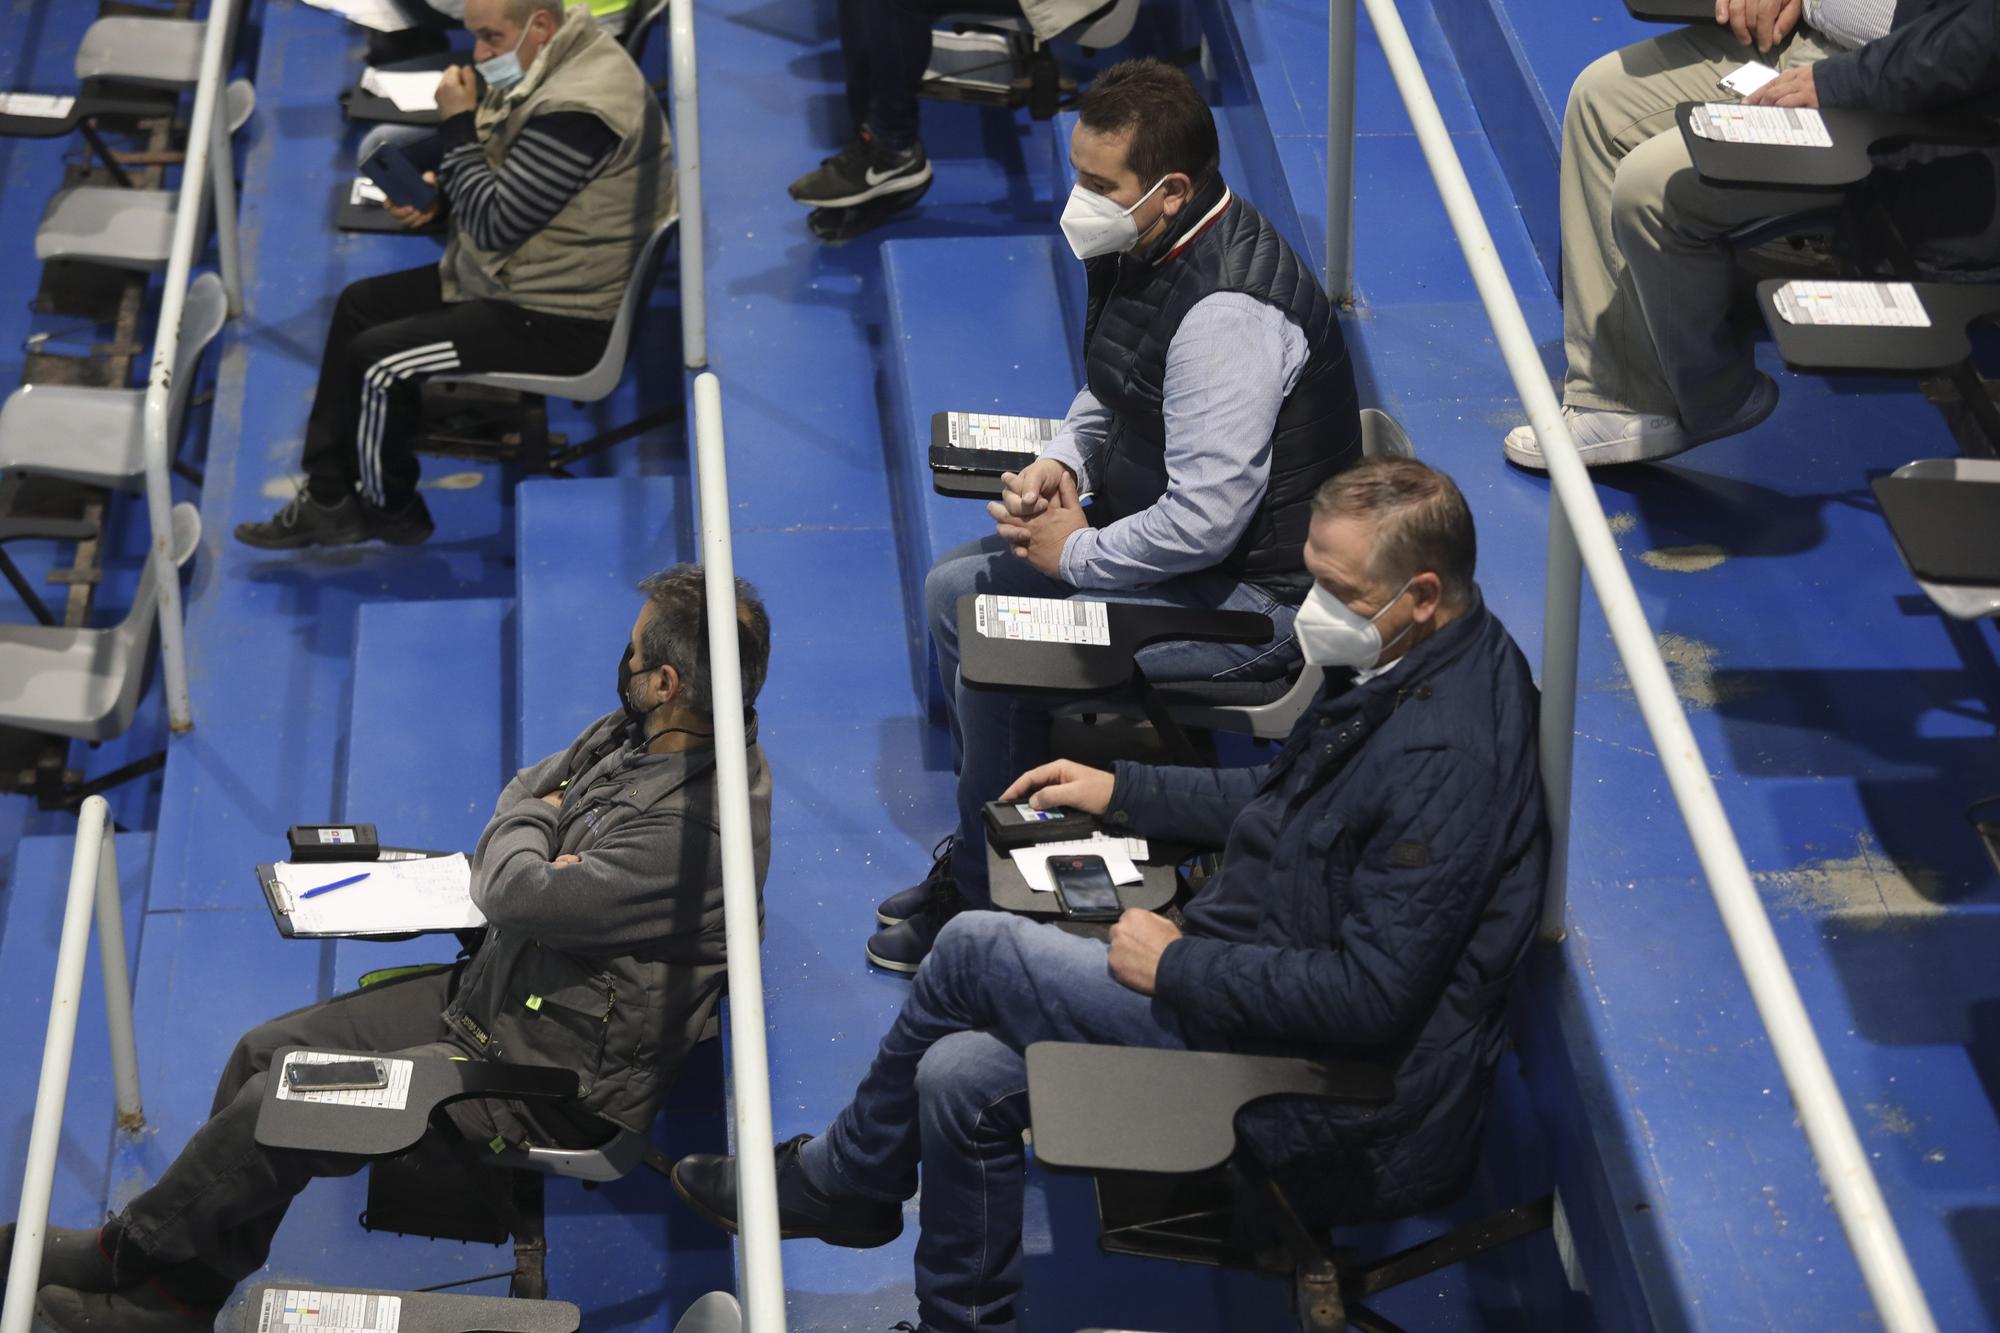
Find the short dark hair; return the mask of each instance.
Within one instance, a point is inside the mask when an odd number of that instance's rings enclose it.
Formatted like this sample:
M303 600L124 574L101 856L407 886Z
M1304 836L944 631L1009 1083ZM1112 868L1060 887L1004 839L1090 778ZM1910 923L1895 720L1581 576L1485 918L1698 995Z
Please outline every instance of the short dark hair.
M1101 73L1077 101L1079 123L1094 133L1107 135L1133 131L1126 152L1126 164L1137 176L1143 189L1174 172L1184 173L1197 188L1206 182L1219 166L1219 147L1213 113L1181 69L1151 57L1120 62Z
M1368 517L1374 524L1375 539L1370 572L1383 582L1398 583L1426 571L1439 575L1444 602L1454 608L1463 608L1471 599L1476 567L1476 534L1473 518L1461 491L1448 475L1414 459L1367 459L1325 481L1314 496L1314 516L1346 515Z
M711 713L713 704L707 637L705 576L702 566L685 562L642 579L637 586L646 595L655 614L641 635L642 668L651 670L663 665L673 667L681 680L684 706L703 713ZM738 609L738 643L744 708L753 706L767 675L770 641L769 618L754 586L739 577L736 581Z

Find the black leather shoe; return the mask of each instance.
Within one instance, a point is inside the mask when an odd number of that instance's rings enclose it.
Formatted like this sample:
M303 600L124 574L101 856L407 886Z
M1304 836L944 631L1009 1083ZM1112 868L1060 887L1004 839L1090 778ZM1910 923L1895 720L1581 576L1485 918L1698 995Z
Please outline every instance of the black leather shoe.
M40 1280L35 1286L54 1285L92 1292L107 1292L116 1289L111 1262L99 1245L99 1232L94 1229L48 1227L45 1234L40 1267ZM17 1226L11 1223L0 1226L0 1293L4 1293L5 1274L12 1258Z
M916 914L904 921L874 933L865 945L865 954L870 964L908 977L915 974L946 924L966 907L954 889L945 887L937 890Z
M361 502L367 519L369 536L391 544L404 545L418 544L428 539L434 531L434 523L421 494L412 493L404 503L394 508L378 507L365 501Z
M34 1309L37 1328L48 1333L213 1333L218 1310L189 1307L153 1287L141 1285L118 1293L88 1293L61 1286L45 1286L39 1291Z
M826 1196L812 1186L798 1160L798 1150L812 1136L802 1135L776 1146L776 1165L780 1239L815 1238L836 1246L861 1249L883 1246L895 1240L903 1230L902 1209L899 1204L853 1196L841 1197ZM677 1193L703 1219L734 1234L737 1229L736 1169L734 1157L718 1154L692 1154L676 1163L670 1177Z
M246 522L236 526L235 535L240 542L257 548L279 550L348 545L370 540L370 523L359 496L349 493L331 506L315 500L303 489L271 519L258 522Z
M924 879L915 885L897 892L881 902L876 911L876 922L883 928L893 927L918 914L940 890L956 891L950 868L957 837L954 833L945 837L934 847L932 864Z

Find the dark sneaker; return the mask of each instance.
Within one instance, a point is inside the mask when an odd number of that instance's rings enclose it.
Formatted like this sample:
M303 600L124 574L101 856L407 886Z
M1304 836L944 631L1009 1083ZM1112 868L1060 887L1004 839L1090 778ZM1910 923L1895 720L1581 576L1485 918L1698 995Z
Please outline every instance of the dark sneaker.
M48 1227L45 1231L40 1267L40 1279L35 1286L54 1285L92 1292L115 1290L112 1263L99 1244L99 1232L94 1229ZM0 1293L4 1292L5 1275L12 1258L17 1228L15 1224L0 1225Z
M815 1238L837 1246L860 1249L880 1247L894 1241L904 1228L901 1205L857 1196L828 1196L812 1186L798 1160L799 1148L812 1136L800 1135L775 1148L780 1239ZM675 1163L670 1177L677 1193L702 1218L732 1234L737 1230L736 1165L734 1157L718 1154L692 1154Z
M950 869L951 857L957 841L956 835L948 835L934 847L932 864L924 879L917 884L893 894L878 905L875 918L881 927L893 927L914 916L925 907L938 890L955 891Z
M933 173L920 141L901 151L886 149L865 128L837 154L824 160L820 167L793 182L788 190L794 201L813 208L846 208L885 196L921 188L930 182Z
M371 534L370 522L359 497L353 494L344 495L336 504L327 505L313 499L303 488L288 504L268 521L239 523L234 532L237 540L254 547L277 550L349 545L369 540Z
M935 892L917 913L901 923L877 932L868 939L865 950L868 961L881 968L907 975L914 974L930 951L945 924L966 907L954 889L944 887Z
M49 1333L213 1333L218 1309L199 1309L182 1303L149 1285L112 1293L82 1292L62 1286L46 1286L39 1291L34 1308L36 1327Z
M413 492L405 503L396 508L381 508L362 501L370 537L392 544L411 545L422 543L434 533L434 522L421 495Z

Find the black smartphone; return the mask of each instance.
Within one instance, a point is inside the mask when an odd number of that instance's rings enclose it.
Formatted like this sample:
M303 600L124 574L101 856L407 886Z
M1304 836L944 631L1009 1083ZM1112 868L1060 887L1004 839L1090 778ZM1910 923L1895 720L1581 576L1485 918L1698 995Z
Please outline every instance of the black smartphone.
M387 1066L380 1059L356 1059L321 1063L289 1062L286 1067L287 1086L294 1092L320 1092L379 1089L388 1086Z
M361 166L361 173L376 184L392 203L421 211L427 210L436 202L437 189L423 179L423 175L400 148L393 144L383 144Z
M1065 918L1085 921L1117 920L1122 910L1116 887L1105 862L1099 855L1066 855L1051 856L1047 862L1054 882L1057 902Z

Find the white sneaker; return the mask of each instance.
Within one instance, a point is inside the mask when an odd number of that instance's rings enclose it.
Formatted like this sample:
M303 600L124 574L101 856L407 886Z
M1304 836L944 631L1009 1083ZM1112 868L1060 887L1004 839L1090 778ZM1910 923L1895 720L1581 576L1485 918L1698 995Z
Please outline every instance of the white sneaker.
M1561 410L1586 468L1663 459L1693 447L1752 429L1770 416L1778 403L1779 389L1770 376L1759 371L1743 403L1717 427L1691 436L1675 417L1606 410L1581 410L1566 406ZM1520 426L1509 432L1502 443L1507 459L1524 468L1546 472L1546 464L1531 426Z
M1561 411L1586 468L1659 459L1685 451L1690 445L1676 417L1605 410L1580 410L1566 405ZM1547 465L1531 424L1512 429L1502 441L1506 457L1518 466L1537 471L1546 471Z

